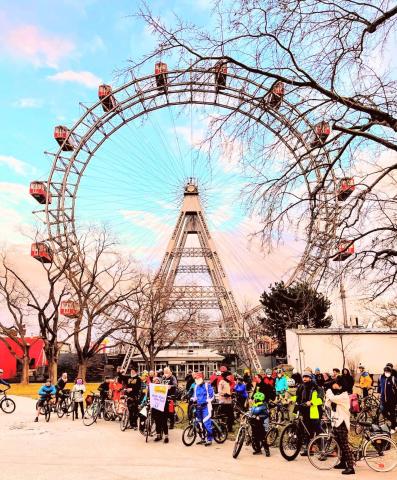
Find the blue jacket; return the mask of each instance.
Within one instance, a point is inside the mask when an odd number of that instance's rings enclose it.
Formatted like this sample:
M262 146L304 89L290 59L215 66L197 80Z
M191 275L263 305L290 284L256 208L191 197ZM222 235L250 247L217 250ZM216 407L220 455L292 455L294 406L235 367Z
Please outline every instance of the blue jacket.
M237 395L237 397L240 397L245 399L248 398L248 394L246 389L246 385L243 383L237 383L234 388L234 390Z
M8 387L10 387L10 383L9 383L5 380L0 378L0 385L4 385Z
M277 377L275 381L275 386L276 394L280 394L283 393L288 390L288 383L287 378L284 374L281 378Z
M209 383L205 382L203 382L203 383L199 385L195 384L194 389L193 398L192 396L193 401L197 401L198 406L199 405L204 405L213 401L214 399L214 391L212 387Z
M250 414L259 418L265 428L269 421L269 413L268 408L266 403L261 403L263 404L255 405L255 404L251 407Z
M383 374L379 377L378 386L378 391L381 395L381 401L384 405L385 402L396 402L397 398L397 382L396 378L392 375L391 377L387 377Z
M49 386L43 385L39 390L38 394L43 401L45 399L47 395L55 395L56 393L56 391L55 386L51 385Z

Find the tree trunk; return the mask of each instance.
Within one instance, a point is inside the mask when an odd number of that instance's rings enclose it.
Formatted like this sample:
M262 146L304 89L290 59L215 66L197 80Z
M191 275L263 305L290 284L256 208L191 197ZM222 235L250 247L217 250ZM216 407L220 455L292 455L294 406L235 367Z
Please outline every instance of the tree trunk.
M79 361L78 374L78 378L82 378L84 382L86 381L87 367L88 360L86 359L80 359Z
M56 359L52 357L48 357L48 376L51 378L52 384L56 383L58 374L57 369L57 361Z
M24 355L22 358L21 363L22 363L21 384L25 385L29 384L29 361L30 363L29 355Z

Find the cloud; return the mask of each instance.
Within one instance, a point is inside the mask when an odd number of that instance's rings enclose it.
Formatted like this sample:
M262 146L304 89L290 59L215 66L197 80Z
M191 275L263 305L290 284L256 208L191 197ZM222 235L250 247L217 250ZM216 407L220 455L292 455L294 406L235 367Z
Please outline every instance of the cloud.
M22 175L30 175L36 173L36 169L27 163L12 156L4 155L0 155L0 165L5 165L16 173Z
M26 108L40 108L44 102L40 99L34 98L21 98L13 102L12 106L19 108L25 109Z
M0 40L8 54L13 57L22 59L29 62L37 67L45 67L58 68L60 61L64 58L69 56L75 49L75 44L70 40L57 35L45 33L35 25L26 24L14 27L5 31L1 36Z
M53 75L46 77L52 81L61 82L70 82L77 83L83 85L88 88L96 88L102 83L101 79L92 73L88 71L78 71L66 70L68 71L59 72Z

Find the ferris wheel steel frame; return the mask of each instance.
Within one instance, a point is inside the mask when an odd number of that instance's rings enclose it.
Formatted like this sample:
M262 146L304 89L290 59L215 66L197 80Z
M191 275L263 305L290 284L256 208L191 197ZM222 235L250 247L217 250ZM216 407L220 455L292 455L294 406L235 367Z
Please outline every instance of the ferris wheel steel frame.
M295 159L306 183L307 192L311 203L311 181L305 173L309 170L315 173L318 183L322 177L321 168L328 169L335 188L332 192L319 191L316 198L318 214L311 226L305 249L299 262L289 277L288 285L297 279L313 282L318 281L324 271L324 258L329 258L334 245L337 222L337 208L330 208L329 195L336 199L336 179L327 150L323 147L311 149L308 136L314 131L314 125L284 98L281 107L276 110L264 102L271 90L248 76L228 71L226 87L218 92L213 69L196 67L185 70L174 70L167 73L167 92L159 92L154 74L139 78L135 78L111 92L116 100L116 106L109 111L104 111L100 100L89 107L81 103L84 112L71 129L67 140L71 139L76 147L70 152L63 151L61 145L56 153L44 152L52 158L52 167L47 182L47 190L52 196L52 204L45 204L45 209L33 212L47 225L48 241L53 251L55 263L66 252L78 255L75 208L81 179L89 163L103 144L116 132L125 125L160 109L189 105L212 106L243 115L261 125L277 137ZM290 145L281 133L285 130L296 139L295 145ZM76 273L80 270L78 264L72 265L71 271ZM258 312L258 306L251 311ZM268 115L272 121L266 121ZM278 121L276 126L271 124Z

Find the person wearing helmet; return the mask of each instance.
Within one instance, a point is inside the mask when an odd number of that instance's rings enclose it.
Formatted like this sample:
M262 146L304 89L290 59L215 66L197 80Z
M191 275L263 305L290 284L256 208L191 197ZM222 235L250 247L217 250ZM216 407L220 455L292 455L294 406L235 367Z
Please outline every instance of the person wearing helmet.
M3 379L4 372L3 369L0 369L0 385L3 385L7 387L10 387L10 383Z
M195 383L192 400L196 403L196 411L195 413L197 420L203 424L206 431L206 440L200 440L197 444L203 444L206 446L211 446L213 438L211 415L212 413L212 403L214 399L214 391L212 387L208 382L204 382L204 376L202 372L198 372L194 375Z
M291 388L295 387L295 380L292 378L287 378L288 387Z
M396 431L396 416L397 394L397 382L396 377L392 375L392 369L389 365L385 365L383 374L380 376L378 384L378 392L380 395L381 410L384 416L389 420L391 424L391 429L390 431L393 435Z
M323 388L324 386L325 381L324 376L321 372L319 367L316 367L314 373L314 379L318 386Z
M312 437L316 434L320 433L320 424L321 412L319 408L323 403L322 398L322 392L320 388L312 379L312 373L309 371L304 371L302 375L303 381L302 385L299 386L296 392L296 403L294 409L294 413L299 412L302 418L304 424L309 433L309 437L306 438L305 446L302 455L307 457L307 445Z
M362 388L362 393L363 397L367 397L369 388L371 388L372 384L372 379L371 377L363 365L359 365L359 373L360 371L359 381L358 385L361 390Z
M270 455L270 450L267 442L266 435L269 425L269 412L268 407L265 401L265 395L261 392L256 392L253 397L253 404L250 411L250 422L252 430L252 440L253 454L256 455L261 454L262 446L268 458Z
M288 391L288 387L287 378L283 370L278 368L277 372L277 376L275 382L275 387L276 395L280 395L282 396Z
M239 375L238 374L236 378L237 382L234 388L234 391L236 395L236 399L237 403L241 409L245 411L247 407L248 394L245 383L244 384L243 377Z

